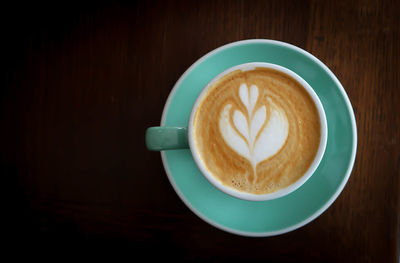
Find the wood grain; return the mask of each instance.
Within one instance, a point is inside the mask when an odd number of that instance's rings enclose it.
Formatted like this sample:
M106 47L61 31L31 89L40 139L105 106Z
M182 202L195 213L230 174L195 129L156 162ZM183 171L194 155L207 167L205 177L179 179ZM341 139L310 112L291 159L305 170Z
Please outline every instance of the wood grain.
M159 257L198 261L256 260L282 262L399 262L400 188L400 82L399 1L309 1L141 1L128 4L114 3L32 3L28 5L8 4L3 7L1 20L2 50L0 132L1 144L0 159L2 182L4 228L10 249L34 249L40 256L45 247L58 252L73 251L77 249L117 247L136 256ZM247 238L226 233L205 223L190 211L177 196L168 181L162 166L159 154L147 151L144 144L144 129L158 124L165 101L175 82L192 63L206 53L226 43L248 38L261 38L281 40L303 48L317 57L331 69L342 83L353 105L358 127L358 149L354 170L343 192L328 210L311 223L293 232L271 238ZM93 249L97 255L108 250Z

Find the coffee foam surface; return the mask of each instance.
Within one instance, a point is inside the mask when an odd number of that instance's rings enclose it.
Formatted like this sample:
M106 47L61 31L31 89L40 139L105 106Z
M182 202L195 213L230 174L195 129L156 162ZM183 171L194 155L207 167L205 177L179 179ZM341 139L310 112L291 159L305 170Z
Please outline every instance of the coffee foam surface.
M258 68L248 71L242 71L238 70L228 74L215 83L209 90L196 112L194 120L194 131L195 141L201 160L209 172L224 184L241 191L257 194L270 193L290 185L300 178L308 168L313 160L318 149L320 137L320 126L318 112L310 96L297 81L283 73L272 69Z

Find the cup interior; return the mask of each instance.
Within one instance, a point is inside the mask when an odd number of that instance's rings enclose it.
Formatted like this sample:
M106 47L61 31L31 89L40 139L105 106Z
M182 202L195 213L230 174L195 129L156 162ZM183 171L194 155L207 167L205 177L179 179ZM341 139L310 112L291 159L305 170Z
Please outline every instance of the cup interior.
M188 129L188 136L190 149L195 162L198 168L208 181L220 190L234 197L245 200L252 201L262 201L275 199L289 194L297 189L302 185L310 178L317 168L323 156L326 147L327 139L327 122L325 112L321 102L318 96L309 84L294 72L284 67L274 64L262 62L253 62L251 63L241 64L228 69L219 74L214 78L205 86L196 99L190 114ZM321 127L321 133L319 146L315 157L308 170L304 174L304 175L295 182L287 187L271 193L263 194L254 194L240 191L225 185L213 176L206 168L202 162L200 155L195 145L193 128L194 120L194 116L200 104L207 94L208 91L219 79L232 72L237 70L248 71L256 68L270 68L282 72L291 77L301 84L311 97L318 111Z

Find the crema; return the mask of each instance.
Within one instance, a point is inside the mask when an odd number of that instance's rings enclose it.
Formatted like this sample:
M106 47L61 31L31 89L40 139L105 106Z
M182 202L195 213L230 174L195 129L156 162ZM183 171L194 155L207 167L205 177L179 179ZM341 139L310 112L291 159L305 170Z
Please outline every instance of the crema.
M277 70L266 68L256 68L251 70L236 70L224 76L210 87L200 103L194 115L193 130L195 144L202 163L209 173L223 184L240 191L255 194L262 194L271 193L291 185L304 175L313 161L318 150L321 136L321 124L317 108L313 100L303 86L290 76Z

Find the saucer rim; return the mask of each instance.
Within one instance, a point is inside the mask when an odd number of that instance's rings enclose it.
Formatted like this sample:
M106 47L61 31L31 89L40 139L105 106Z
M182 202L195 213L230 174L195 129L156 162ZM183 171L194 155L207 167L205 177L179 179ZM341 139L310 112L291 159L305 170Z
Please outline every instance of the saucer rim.
M346 92L338 79L328 67L312 54L294 45L282 41L266 39L247 39L226 44L215 49L205 54L192 64L181 76L177 81L170 92L164 107L161 120L161 126L164 126L169 108L172 100L179 86L189 73L201 63L208 58L225 49L245 44L253 44L257 43L266 44L274 44L289 48L301 53L316 62L332 79L345 101L350 117L353 134L353 141L351 157L345 176L336 191L327 202L310 216L294 225L275 231L256 232L237 230L215 222L198 211L186 198L180 190L172 176L166 157L165 151L161 151L161 159L168 178L175 191L187 207L195 214L203 220L213 226L224 231L241 236L254 237L261 237L274 236L290 232L308 224L319 216L328 209L341 193L347 183L353 169L355 161L357 149L357 126L353 108Z

